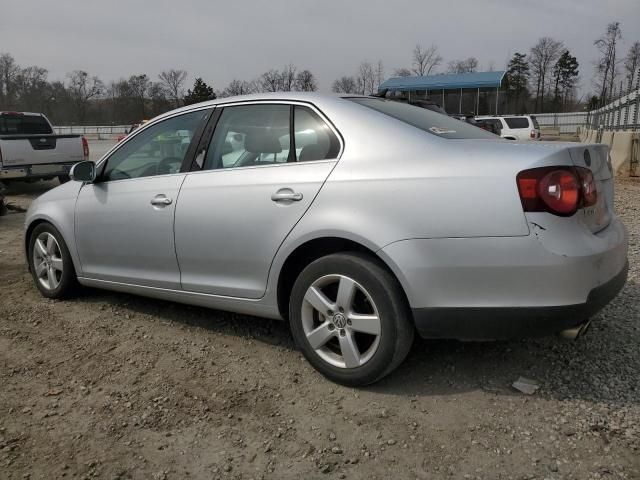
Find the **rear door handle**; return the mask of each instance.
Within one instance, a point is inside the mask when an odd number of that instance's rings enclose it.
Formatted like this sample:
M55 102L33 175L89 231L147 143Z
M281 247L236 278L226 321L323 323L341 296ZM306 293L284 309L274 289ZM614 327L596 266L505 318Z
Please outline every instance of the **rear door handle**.
M295 192L288 188L284 188L279 190L271 195L271 200L275 202L286 201L301 201L303 198L303 194Z
M163 194L158 194L160 195L157 195L152 199L150 203L155 206L167 206L171 204L172 203L172 199L167 197Z

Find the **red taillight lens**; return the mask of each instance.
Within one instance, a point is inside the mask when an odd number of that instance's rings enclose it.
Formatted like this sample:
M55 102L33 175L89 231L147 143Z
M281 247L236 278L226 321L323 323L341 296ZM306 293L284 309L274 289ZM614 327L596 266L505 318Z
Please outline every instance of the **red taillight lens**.
M592 173L589 169L581 167L577 167L576 170L578 174L581 184L582 196L582 206L585 207L591 206L596 204L597 200L597 189L596 185L595 180Z
M522 171L517 175L517 184L524 211L529 212L537 212L544 211L561 216L571 216L580 208L595 204L597 197L596 185L591 171L585 168L561 167L543 167Z
M83 136L82 139L83 151L85 159L88 159L89 155L89 147L87 139Z
M555 170L545 175L538 184L538 193L543 201L551 211L561 215L572 215L577 210L580 197L580 185L576 176L573 172L565 170Z
M530 134L530 138L535 139L536 137L536 132L535 130L531 130Z

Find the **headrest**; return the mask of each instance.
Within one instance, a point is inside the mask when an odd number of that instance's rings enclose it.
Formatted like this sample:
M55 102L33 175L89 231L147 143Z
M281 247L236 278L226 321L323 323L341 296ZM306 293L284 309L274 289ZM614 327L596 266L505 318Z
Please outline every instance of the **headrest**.
M246 151L254 153L278 153L282 152L282 148L278 139L274 132L268 129L260 129L258 130L254 130L246 134L244 142L244 147Z

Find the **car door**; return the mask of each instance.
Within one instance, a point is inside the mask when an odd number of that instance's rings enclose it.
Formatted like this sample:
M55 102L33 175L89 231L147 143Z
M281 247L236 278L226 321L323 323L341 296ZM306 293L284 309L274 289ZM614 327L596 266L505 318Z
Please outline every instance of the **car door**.
M180 289L180 275L176 258L173 232L174 224L175 202L185 176L183 164L190 163L190 145L198 135L211 109L200 109L166 118L146 127L128 139L103 162L98 166L99 174L95 182L83 186L78 196L75 215L75 234L83 277L114 282L173 289Z
M214 132L208 144L201 144L206 152L198 155L196 169L185 177L176 209L175 239L183 289L196 292L246 298L260 298L265 292L270 265L280 245L311 204L334 166L341 150L341 143L337 134L313 107L281 103L255 103L226 107L220 112Z

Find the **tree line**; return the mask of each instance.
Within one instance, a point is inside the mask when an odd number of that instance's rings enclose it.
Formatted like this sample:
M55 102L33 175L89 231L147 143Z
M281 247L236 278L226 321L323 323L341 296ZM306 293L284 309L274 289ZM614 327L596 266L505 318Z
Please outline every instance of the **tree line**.
M313 73L306 69L299 69L291 63L280 70L272 69L250 81L234 79L224 89L217 91L200 77L196 78L192 88L186 89L187 71L180 69L164 69L154 80L146 74L138 74L107 83L83 70L76 70L68 73L63 80L49 80L47 69L36 66L21 67L10 53L2 53L0 57L0 110L32 111L45 113L54 124L98 124L102 125L135 123L155 116L177 107L228 96L262 92L291 91L317 91L317 82Z
M516 52L507 65L505 84L509 111L538 113L543 112L559 112L574 111L582 107L591 110L602 106L640 85L639 71L640 65L640 41L632 42L625 56L622 56L619 50L622 33L619 21L608 24L604 33L594 41L593 45L599 53L599 59L593 64L594 70L592 81L593 92L585 98L575 98L575 92L580 78L579 63L561 41L550 37L543 37L526 53Z
M198 76L191 88L186 88L187 71L180 69L164 69L154 78L142 73L106 83L96 76L82 70L70 71L63 80L49 80L47 69L37 66L20 66L9 52L0 55L0 110L42 111L56 124L131 124L177 107L222 97L261 92L294 91L317 91L317 79L311 71L289 64L280 69L270 69L252 80L233 79L224 89L216 90ZM640 42L634 41L626 54L620 51L621 32L620 22L612 22L593 44L599 55L592 80L593 92L585 98L575 98L580 78L580 64L560 40L544 36L526 52L515 52L508 62L503 89L505 93L503 111L522 113L573 111L584 106L590 109L597 108L639 84L638 71L640 67ZM411 66L393 69L392 76L421 76L448 73L466 73L479 71L478 58L453 59L445 64L437 45L424 46L417 44L411 53ZM335 93L374 94L385 79L385 70L382 60L360 62L353 75L344 75L332 82L331 89ZM496 69L492 61L485 69L491 71Z

